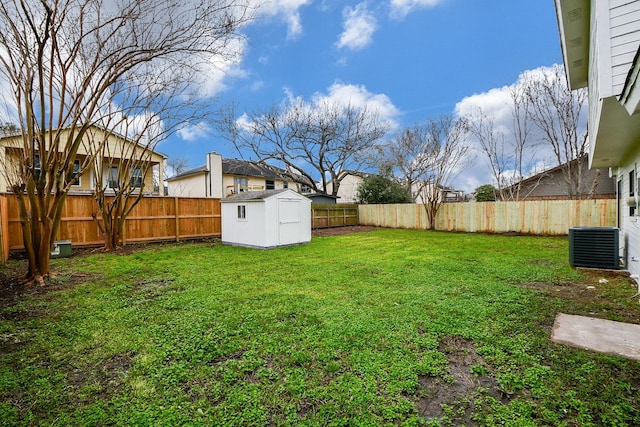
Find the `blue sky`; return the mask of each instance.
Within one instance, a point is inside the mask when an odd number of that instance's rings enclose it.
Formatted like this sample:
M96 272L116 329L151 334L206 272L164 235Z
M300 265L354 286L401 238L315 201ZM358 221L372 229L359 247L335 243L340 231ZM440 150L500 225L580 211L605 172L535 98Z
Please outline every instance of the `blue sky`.
M489 106L499 102L500 96L493 96L516 82L521 73L562 62L553 0L514 1L430 0L339 1L335 0L276 0L270 3L259 2L258 19L242 29L246 41L239 46L237 60L221 65L221 72L213 73L209 91L215 105L235 101L241 111L267 107L284 101L288 96L339 99L356 104L368 104L378 108L400 128L443 114L453 114L466 101ZM204 164L206 152L214 150L226 157L239 157L238 153L217 136L203 130L206 126L194 123L158 146L158 150L169 156L187 158L190 168ZM490 182L488 169L479 158L475 164L457 177L455 185L470 192L478 185Z

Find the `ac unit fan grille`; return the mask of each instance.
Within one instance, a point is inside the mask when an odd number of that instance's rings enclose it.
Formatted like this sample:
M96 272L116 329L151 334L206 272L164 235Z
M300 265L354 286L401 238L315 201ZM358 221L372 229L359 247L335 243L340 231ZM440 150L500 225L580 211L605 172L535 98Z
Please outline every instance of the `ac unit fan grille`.
M570 229L569 235L570 241L570 264L575 267L580 267L610 269L619 269L619 229L610 227L576 227Z

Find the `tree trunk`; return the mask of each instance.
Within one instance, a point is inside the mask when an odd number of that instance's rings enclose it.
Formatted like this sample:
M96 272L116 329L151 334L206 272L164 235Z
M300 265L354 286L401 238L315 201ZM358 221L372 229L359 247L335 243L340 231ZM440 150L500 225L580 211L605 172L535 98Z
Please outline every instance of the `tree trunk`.
M60 213L59 204L64 201L59 197L51 196L53 200L33 194L29 195L29 203L22 191L15 192L20 214L20 221L22 226L23 240L28 262L28 270L24 277L29 284L37 283L45 285L45 279L51 276L50 265L51 252L57 229L51 225L56 221L55 216Z
M428 230L435 230L436 217L439 206L439 202L427 201L424 205L426 211L428 222Z

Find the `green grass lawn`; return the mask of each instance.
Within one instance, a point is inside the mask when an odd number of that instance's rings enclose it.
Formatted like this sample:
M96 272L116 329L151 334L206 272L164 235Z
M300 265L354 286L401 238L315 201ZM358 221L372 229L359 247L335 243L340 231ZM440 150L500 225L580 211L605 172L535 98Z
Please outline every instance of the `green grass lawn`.
M236 426L505 425L616 425L640 425L640 363L551 343L549 339L555 315L559 312L640 322L640 308L629 279L600 272L579 272L569 268L567 238L517 237L443 233L403 230L380 230L375 232L317 238L307 245L264 251L206 243L155 245L125 255L103 254L56 260L53 267L59 275L48 292L31 288L0 309L0 425L223 425ZM17 260L3 270L16 269Z

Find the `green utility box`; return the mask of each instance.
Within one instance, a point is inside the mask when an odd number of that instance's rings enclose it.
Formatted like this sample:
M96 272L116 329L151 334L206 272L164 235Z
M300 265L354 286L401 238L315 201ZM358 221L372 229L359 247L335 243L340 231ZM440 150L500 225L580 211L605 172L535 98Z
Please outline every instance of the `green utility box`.
M71 240L64 240L62 241L55 241L54 244L53 249L51 253L51 257L54 258L68 257L72 255Z

